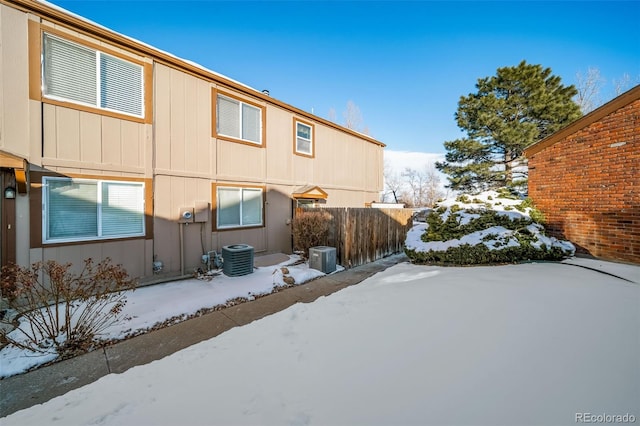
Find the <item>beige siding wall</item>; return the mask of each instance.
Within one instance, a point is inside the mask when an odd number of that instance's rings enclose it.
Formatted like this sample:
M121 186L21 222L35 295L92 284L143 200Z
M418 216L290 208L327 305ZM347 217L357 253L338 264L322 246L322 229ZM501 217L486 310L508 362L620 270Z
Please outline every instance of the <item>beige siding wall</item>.
M230 244L245 243L252 245L257 252L291 252L292 193L306 185L318 186L328 193L327 206L358 207L377 199L382 186L382 147L293 111L277 101L254 98L161 62L153 62L153 86L145 89L153 92L153 124L97 112L86 108L39 101L38 96L30 98L28 19L39 18L0 4L0 149L25 157L30 161L33 172L70 174L89 178L102 176L148 178L153 190L153 239L110 240L80 244L38 246L30 241L29 229L42 224L38 200L30 204L26 198L17 203L18 261L25 265L38 260L53 259L80 265L83 259L111 257L114 262L123 264L133 277L151 277L154 256L165 264L165 271L174 274L182 270L189 274L200 265L201 253ZM213 218L209 209L205 223L177 224L181 207L195 207L200 203L215 204L212 184L225 184L265 187L265 227L214 232ZM212 138L215 100L211 98L213 88L266 108L264 147ZM40 22L44 27L133 60L150 64L152 59L51 22ZM314 125L315 158L310 158L294 154L294 117Z
M62 263L72 262L75 271L79 271L83 264L84 259L91 258L96 262L109 257L114 264L121 264L133 278L140 278L152 274L152 264L147 259L149 251L146 240L141 239L119 241L115 240L108 242L96 244L87 244L64 246L51 247L36 251L31 249L32 262L39 260L55 260Z
M217 158L218 162L217 167L218 171L217 176L218 180L245 182L264 182L266 179L266 154L265 149L248 145L221 140L217 140L216 143L218 154Z
M211 250L211 219L209 213L207 222L182 225L178 223L180 208L185 207L195 208L197 202L211 203L211 182L216 170L216 150L211 138L211 112L210 83L161 64L155 63L154 68L155 153L154 206L154 232L153 253L157 259L163 262L165 271L190 273L199 266L202 253ZM184 266L181 265L181 249L184 257ZM182 227L182 246L180 233Z
M24 157L29 158L29 83L27 15L4 5L0 4L0 142L0 149Z
M31 170L46 173L58 173L97 179L101 176L142 178L152 176L152 125L107 116L73 107L66 107L29 100L27 81L27 89L23 96L30 112L23 117L27 120L24 126L26 135L24 146L30 148L29 159L32 164ZM17 256L22 264L49 259L72 263L80 267L83 260L89 257L100 260L109 256L114 263L122 264L132 277L144 277L152 274L153 244L145 239L124 239L65 245L45 245L29 248L18 245ZM50 23L43 23L73 37L106 47L119 53L140 60L144 59L123 50ZM28 219L22 220L34 226L41 226L40 212L29 211L29 206L25 205L17 215L27 214ZM30 238L29 233L20 227L20 240L28 242ZM26 18L22 25L27 30ZM23 54L27 55L28 50L25 46ZM23 77L28 79L28 69ZM12 40L3 36L2 41Z
M293 116L292 114L274 106L267 106L267 122L268 120L267 132L266 159L267 157L266 173L272 183L279 184L290 184L294 179L293 167L295 160L293 153Z
M31 160L30 145L32 127L30 117L29 88L28 46L27 15L0 3L0 149ZM17 239L15 248L16 262L24 265L29 264L29 240L30 222L28 197L20 194L16 199L15 226ZM39 125L35 130L39 133ZM40 104L36 105L38 112ZM7 224L0 224L4 228Z
M76 172L81 169L87 172L98 174L138 175L144 176L148 159L146 157L147 145L150 141L151 126L74 109L48 104L43 104L42 124L43 150L42 166L58 172L61 168L72 169Z
M315 159L294 154L294 139L293 120L296 115L275 106L268 106L267 111L267 166L267 181L271 183L287 183L296 187L307 185L317 185L325 190L344 189L377 193L382 190L382 147L335 129L316 122L314 127ZM307 117L304 121L310 121ZM330 202L331 195L327 201Z
M205 81L157 63L154 65L155 157L155 171L187 174L191 176L212 177L215 172L216 158L216 151L211 141L211 111L210 84Z
M211 250L211 216L207 212L207 221L203 223L191 223L186 226L178 223L180 208L185 207L195 208L196 202L201 201L211 203L211 186L210 179L159 175L155 178L154 187L154 231L153 254L164 263L166 271L176 272L181 270L181 261L180 228L183 228L182 246L186 273L192 272L194 267L198 267L202 253Z

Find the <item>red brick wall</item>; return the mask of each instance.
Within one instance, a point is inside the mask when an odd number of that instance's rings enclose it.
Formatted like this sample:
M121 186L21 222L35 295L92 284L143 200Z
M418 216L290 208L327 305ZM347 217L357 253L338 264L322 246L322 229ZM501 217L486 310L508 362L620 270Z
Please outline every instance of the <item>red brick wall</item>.
M537 206L546 216L546 226L552 235L567 239L574 243L579 252L586 253L605 259L624 261L640 264L640 100L636 100L532 155L529 159L529 195Z

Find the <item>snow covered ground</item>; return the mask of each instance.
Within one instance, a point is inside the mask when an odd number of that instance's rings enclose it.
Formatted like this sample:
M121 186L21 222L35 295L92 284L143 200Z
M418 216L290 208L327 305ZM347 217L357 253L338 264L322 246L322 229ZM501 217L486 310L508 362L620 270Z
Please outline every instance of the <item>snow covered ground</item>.
M0 421L3 426L56 424L145 425L410 425L518 425L575 425L577 417L607 420L619 415L640 422L640 268L604 262L609 272L634 277L635 283L587 269L588 260L576 266L556 262L484 267L440 267L399 264L360 283L309 304L297 304L281 312L223 334L158 361L104 378L45 403L13 414Z
M129 335L139 334L143 331L173 318L179 321L201 310L223 305L228 301L240 298L251 300L258 296L272 293L276 288L285 286L283 268L285 266L286 276L293 278L297 286L325 274L309 267L307 263L299 263L300 258L294 255L279 265L256 268L252 274L238 277L227 277L221 273L204 279L189 279L139 288L134 291L125 292L127 301L123 313L130 320L112 325L99 337L103 340L120 340ZM54 351L44 354L37 354L9 345L0 351L0 378L22 373L30 369L58 358ZM14 330L11 335L17 339L21 332ZM340 265L337 271L344 269Z

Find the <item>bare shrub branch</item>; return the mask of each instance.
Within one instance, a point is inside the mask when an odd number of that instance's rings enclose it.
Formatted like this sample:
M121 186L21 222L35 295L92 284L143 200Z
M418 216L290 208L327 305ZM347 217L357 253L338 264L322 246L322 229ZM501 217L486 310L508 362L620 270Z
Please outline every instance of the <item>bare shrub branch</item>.
M298 213L292 223L294 250L299 251L304 253L304 257L308 259L309 248L321 245L326 245L329 231L329 224L332 218L329 213L321 210L315 211L305 211Z
M73 273L71 263L61 264L52 260L37 262L28 267L13 265L3 267L1 272L0 295L7 300L10 309L16 313L14 321L18 321L16 330L11 332L2 331L0 337L3 343L38 352L45 353L54 350L63 357L88 350L97 341L99 334L121 319L126 300L124 291L135 289L135 282L129 278L127 273L121 265L112 265L111 259L107 258L96 264L90 259L86 259L80 273ZM2 322L10 322L4 318Z

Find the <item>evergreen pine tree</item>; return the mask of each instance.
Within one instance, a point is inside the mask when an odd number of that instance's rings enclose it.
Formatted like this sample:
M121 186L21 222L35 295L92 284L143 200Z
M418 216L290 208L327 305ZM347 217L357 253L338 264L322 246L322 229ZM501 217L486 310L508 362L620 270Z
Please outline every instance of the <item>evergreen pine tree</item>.
M467 138L444 142L447 153L444 162L436 162L436 168L449 176L450 188L458 190L480 190L512 185L522 174L517 166L522 165L522 153L525 148L546 137L580 117L580 108L571 99L578 93L573 85L563 87L560 77L552 75L551 69L522 62L517 66L498 68L496 76L479 79L476 85L477 92L460 98L456 118L458 126L467 133Z

